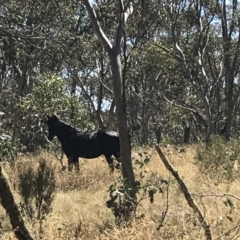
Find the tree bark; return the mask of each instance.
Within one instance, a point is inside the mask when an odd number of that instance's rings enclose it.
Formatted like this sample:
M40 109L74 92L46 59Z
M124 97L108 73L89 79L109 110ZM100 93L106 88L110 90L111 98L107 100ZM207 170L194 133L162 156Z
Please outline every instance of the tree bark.
M10 222L13 230L17 239L22 240L33 240L33 239L30 235L24 223L17 206L14 200L14 198L10 188L4 176L3 171L1 165L0 167L0 200L2 205L6 211L10 219Z

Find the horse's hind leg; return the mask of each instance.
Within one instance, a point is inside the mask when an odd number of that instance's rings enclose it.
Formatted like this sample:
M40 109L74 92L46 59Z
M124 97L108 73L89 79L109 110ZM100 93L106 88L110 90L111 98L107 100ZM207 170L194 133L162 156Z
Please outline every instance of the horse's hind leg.
M74 157L73 161L75 168L75 169L78 173L80 169L79 166L79 161L78 157Z
M110 169L110 173L113 173L114 171L113 159L112 159L111 155L109 156L110 155L106 156L105 154L105 157L108 163Z
M79 171L79 162L78 157L72 156L68 158L68 170L71 171L73 167L74 164L76 171Z
M72 171L73 165L72 156L68 157L68 171Z
M68 159L68 171L72 171L73 167L74 164L75 166L76 157L74 156L69 156Z
M120 153L116 153L118 154L114 154L114 156L118 162L115 167L118 169L120 169L121 160L120 157Z
M120 154L121 153L116 153L118 154L113 154L116 159L118 162L119 163L121 163Z

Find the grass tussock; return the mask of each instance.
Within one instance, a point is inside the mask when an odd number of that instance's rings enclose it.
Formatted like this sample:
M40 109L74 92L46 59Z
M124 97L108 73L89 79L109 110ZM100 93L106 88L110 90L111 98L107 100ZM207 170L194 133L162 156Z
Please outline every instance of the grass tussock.
M60 171L61 167L57 159L47 152L42 152L36 156L21 156L12 167L6 163L2 165L8 176L8 180L13 192L16 202L20 203L22 199L19 193L19 174L29 165L37 170L41 159L45 159L49 167L54 170L55 184L56 184L50 211L41 223L41 228L28 217L24 216L28 229L36 239L42 239L51 240L55 239L110 240L120 239L124 240L177 239L205 239L201 226L192 210L188 205L176 181L165 168L156 152L153 148L133 149L133 164L137 180L141 177L141 170L134 159L140 159L138 152L147 152L151 157L150 162L144 166L144 181L156 182L162 179L169 181L169 186L160 193L155 194L153 203L150 203L149 198L142 195L137 197L142 199L137 208L137 216L128 228L116 228L115 220L111 210L107 208L105 204L109 197L108 188L120 177L120 172L116 171L111 176L105 159L101 157L97 159L86 160L80 159L80 173L64 171ZM196 148L195 146L180 149L169 147L163 149L170 162L178 172L185 182L206 219L210 224L214 239L228 231L230 232L221 239L239 239L239 226L240 202L238 198L240 191L239 178L236 174L231 181L225 181L222 175L218 180L218 184L212 180L211 170L208 175L208 168L202 169L196 160ZM14 239L8 217L0 206L0 235L4 240ZM159 230L156 228L162 223ZM63 164L67 164L66 159Z

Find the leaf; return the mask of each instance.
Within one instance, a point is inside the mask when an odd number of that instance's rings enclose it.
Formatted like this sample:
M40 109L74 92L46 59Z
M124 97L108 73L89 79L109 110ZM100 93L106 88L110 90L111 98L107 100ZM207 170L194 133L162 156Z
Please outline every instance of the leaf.
M226 201L224 201L222 202L226 205L224 206L229 206L230 208L234 208L234 204L232 202L228 197Z
M144 164L148 164L151 159L150 157L146 157L144 160Z
M161 187L159 187L159 193L163 193L163 191Z
M116 190L116 185L114 184L112 184L107 191L108 192L112 192Z
M149 193L150 202L153 203L154 201L154 194L156 193L156 189L150 189L148 193Z
M165 184L168 185L168 181L163 179L161 180L161 184Z
M135 164L139 164L139 165L143 163L141 161L137 159L136 161L135 159Z
M0 111L0 116L5 115L5 113Z
M228 206L231 206L229 207L234 208L234 205L232 201L228 198L227 200Z
M178 148L175 146L173 146L176 151L178 151Z
M11 139L11 136L4 134L3 133L0 137L1 140L10 139Z
M181 153L186 152L185 148L181 148L179 151L179 153Z
M115 201L118 197L118 195L113 196L110 200L109 199L106 203L107 207L110 208L114 207L114 203Z
M139 160L135 160L135 164L138 165L140 165L140 169L143 165L143 163Z

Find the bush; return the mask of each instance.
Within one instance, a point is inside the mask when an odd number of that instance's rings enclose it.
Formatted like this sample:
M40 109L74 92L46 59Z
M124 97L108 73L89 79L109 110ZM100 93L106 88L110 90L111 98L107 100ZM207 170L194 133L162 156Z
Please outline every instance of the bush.
M161 178L158 174L154 174L150 175L150 178L147 178L145 174L148 172L145 169L146 165L148 164L152 157L145 152L143 154L139 152L139 159L136 159L135 162L136 165L140 171L137 177L138 178L133 184L129 184L120 176L115 183L110 186L108 190L110 199L106 203L106 207L110 208L115 218L116 225L121 227L126 225L129 220L130 220L135 216L137 207L140 205L141 201L145 199L149 199L152 204L154 201L154 195L157 193L163 193L163 185L168 183L167 181ZM138 200L137 202L136 196L138 196Z
M240 143L239 139L232 139L228 141L219 136L213 136L209 145L205 146L199 145L196 150L196 157L195 157L200 165L201 170L206 172L211 178L216 180L225 179L229 182L235 179L237 175L236 169L234 169L234 165L239 163L240 157Z
M11 141L12 137L6 134L5 133L1 127L0 129L0 161L6 160L10 160L10 161L17 157L17 153L15 147L13 147ZM6 114L0 111L0 116L2 116ZM1 126L1 121L0 123L0 128Z
M27 216L31 219L35 219L39 221L43 220L47 214L49 214L52 208L51 207L52 202L56 185L56 179L55 181L54 171L51 167L47 165L46 159L40 159L37 169L34 169L32 165L24 166L19 174L18 178L19 182L18 185L18 191L22 198L22 200L20 204L23 214Z
M41 120L45 118L47 114L51 115L55 112L65 121L67 121L74 125L78 126L82 129L90 128L91 126L89 118L89 113L87 109L86 105L80 103L76 96L71 96L69 92L69 87L67 83L62 79L55 75L49 76L40 76L35 85L33 92L24 97L20 98L16 106L18 113L19 113L18 118L22 120L18 122L19 128L19 141L24 147L25 145L27 151L32 152L39 149L39 147L45 148L48 144L44 136L44 132L42 130Z

